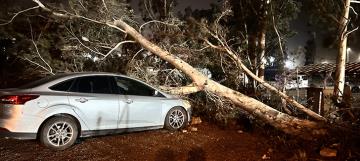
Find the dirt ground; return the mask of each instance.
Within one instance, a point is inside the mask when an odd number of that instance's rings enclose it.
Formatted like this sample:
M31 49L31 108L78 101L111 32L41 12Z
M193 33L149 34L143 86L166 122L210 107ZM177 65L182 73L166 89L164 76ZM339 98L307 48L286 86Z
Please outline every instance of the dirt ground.
M36 140L26 140L0 139L0 161L27 160L42 160L46 161L53 160L60 160L62 161L69 160L73 161L78 160L120 160L133 161L137 160L162 161L204 161L251 160L272 160L276 161L285 160L333 160L335 159L321 157L319 154L319 147L313 147L307 143L300 143L288 141L281 141L284 139L274 136L268 136L265 134L259 134L255 132L245 132L234 129L224 129L212 124L204 122L198 125L193 125L189 127L187 131L171 132L164 130L158 130L97 137L83 139L69 149L62 151L53 151L41 146ZM197 128L197 131L191 130L191 128Z

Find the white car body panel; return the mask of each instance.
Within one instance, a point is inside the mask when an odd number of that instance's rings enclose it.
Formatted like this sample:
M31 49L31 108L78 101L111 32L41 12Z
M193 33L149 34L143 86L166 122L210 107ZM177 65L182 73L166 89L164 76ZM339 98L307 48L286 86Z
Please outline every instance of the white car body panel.
M97 94L93 95L81 94L75 94L68 97L69 99L69 104L73 106L78 108L81 113L82 118L86 123L89 126L90 130L113 129L117 129L117 122L119 110L119 102L118 95L108 94ZM76 100L86 99L86 102L80 102Z
M162 106L162 98L160 97L156 97L138 96L130 95L119 101L124 103L124 107L121 107L123 112L119 114L119 128L130 128L139 127L154 126L158 126L164 124L161 122Z
M81 136L92 136L84 132L103 130L113 130L126 129L141 128L154 129L164 127L165 118L169 110L174 107L183 107L187 112L189 122L191 118L191 108L189 103L174 96L166 94L153 88L164 96L144 96L113 94L101 94L60 91L55 91L48 88L69 79L85 76L111 76L122 77L135 80L129 77L107 73L77 73L59 78L28 89L14 89L0 90L0 97L6 95L14 95L31 94L40 95L40 97L29 101L22 105L4 104L0 103L0 129L6 129L10 134L22 134L19 136L15 135L14 138L23 139L34 139L42 124L51 117L61 115L67 115L73 117L80 125L80 132ZM23 134L32 134L28 136L21 135ZM86 99L86 101L82 101L78 99ZM152 88L152 87L142 82L142 83Z

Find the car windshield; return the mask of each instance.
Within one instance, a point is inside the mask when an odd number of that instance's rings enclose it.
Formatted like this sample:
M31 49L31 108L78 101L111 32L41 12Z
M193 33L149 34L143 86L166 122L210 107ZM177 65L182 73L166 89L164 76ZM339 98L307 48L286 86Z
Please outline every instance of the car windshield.
M48 76L38 80L32 82L19 87L21 89L27 89L36 87L43 84L57 79L68 75L70 74L58 74L56 75Z

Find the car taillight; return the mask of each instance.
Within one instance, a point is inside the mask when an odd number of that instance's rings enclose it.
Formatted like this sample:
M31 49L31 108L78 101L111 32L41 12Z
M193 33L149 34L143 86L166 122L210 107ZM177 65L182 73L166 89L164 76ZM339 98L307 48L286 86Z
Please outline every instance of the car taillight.
M3 104L11 104L20 105L24 104L29 101L35 99L39 97L39 95L4 95L6 96L1 96L0 99L0 103Z

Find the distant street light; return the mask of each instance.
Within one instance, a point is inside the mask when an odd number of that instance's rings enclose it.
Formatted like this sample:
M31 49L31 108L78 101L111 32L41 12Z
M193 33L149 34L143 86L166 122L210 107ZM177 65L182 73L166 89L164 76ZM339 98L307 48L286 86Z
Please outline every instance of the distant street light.
M292 69L294 67L294 63L292 61L288 60L286 60L285 63L285 67L289 69Z
M351 48L349 46L346 51L347 51L346 54L346 61L348 64L349 60L349 53L351 52Z
M351 48L349 46L347 49L347 52L350 52L351 50Z
M273 66L273 62L275 61L275 58L271 56L269 57L270 65Z

